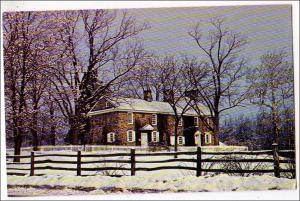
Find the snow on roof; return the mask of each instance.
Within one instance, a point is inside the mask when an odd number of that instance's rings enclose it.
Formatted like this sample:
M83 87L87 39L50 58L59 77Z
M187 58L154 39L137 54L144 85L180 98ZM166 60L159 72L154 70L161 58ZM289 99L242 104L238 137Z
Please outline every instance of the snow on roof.
M114 98L109 100L115 107L116 108L96 111L91 111L89 115L104 113L116 111L127 111L138 112L151 113L170 114L174 114L174 112L170 104L166 102L158 101L152 101L150 102L142 99L126 98ZM189 108L185 113L184 115L198 116L196 112L193 108ZM208 108L202 105L199 105L199 107L203 112L203 114L208 115L210 115ZM177 107L178 113L182 113L182 110L179 103L179 107ZM184 102L181 102L181 105L184 106Z

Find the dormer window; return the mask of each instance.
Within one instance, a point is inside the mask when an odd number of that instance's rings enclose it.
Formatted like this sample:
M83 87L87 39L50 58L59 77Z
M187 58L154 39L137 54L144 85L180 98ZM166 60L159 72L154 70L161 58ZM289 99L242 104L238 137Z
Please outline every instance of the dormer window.
M152 114L152 125L157 125L157 114Z
M132 112L128 112L127 117L128 115L128 124L133 124L133 120L134 122L133 117L133 113Z
M110 106L109 102L107 100L105 103L105 108L109 108Z

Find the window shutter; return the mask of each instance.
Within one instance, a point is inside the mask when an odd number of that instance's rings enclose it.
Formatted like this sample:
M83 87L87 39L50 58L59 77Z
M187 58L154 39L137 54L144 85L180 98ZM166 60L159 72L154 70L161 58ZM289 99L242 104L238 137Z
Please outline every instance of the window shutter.
M115 142L115 133L112 133L113 137L113 142Z
M135 142L136 141L135 132L136 131L132 131L132 142Z
M110 133L108 133L107 136L107 142L111 142L110 137Z
M170 143L171 145L175 145L175 136L170 136Z
M185 138L186 137L182 136L182 144L185 145Z
M156 132L156 142L159 142L159 132Z
M130 142L129 138L130 132L131 131L127 131L127 142Z

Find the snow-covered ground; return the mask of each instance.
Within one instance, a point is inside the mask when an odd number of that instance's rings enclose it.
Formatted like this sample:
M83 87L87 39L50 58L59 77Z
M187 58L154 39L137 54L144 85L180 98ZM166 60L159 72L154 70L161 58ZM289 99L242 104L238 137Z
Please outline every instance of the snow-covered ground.
M233 175L205 173L200 177L195 177L196 171L192 170L161 170L148 172L142 171L136 172L136 176L130 176L130 171L96 171L92 172L82 171L82 175L89 175L87 176L76 176L76 171L48 170L36 170L34 174L46 174L42 176L29 176L29 171L8 170L8 172L22 172L28 174L24 176L18 176L8 175L8 194L11 196L26 196L49 195L54 195L58 194L63 195L102 194L113 193L128 193L151 192L192 192L215 191L233 191L256 190L287 189L294 189L296 186L296 180L292 179L274 177L272 173L243 177L237 174ZM183 166L195 167L197 163L185 162L169 162L167 163L137 163L135 167ZM112 163L99 163L97 164L82 164L82 167L125 167L130 168L130 164ZM272 169L272 163L265 163L257 164L244 163L242 169L251 169L258 165L257 169ZM136 157L136 161L142 160L146 161L170 159L174 156L142 156ZM41 166L70 167L76 168L76 164L36 164L36 167ZM57 160L71 160L76 161L76 157L72 158L68 157L42 157L35 160L42 160L46 159ZM202 168L221 168L222 164L203 163ZM117 159L128 160L130 157L111 157L109 158L97 158L97 160L110 159ZM10 165L9 167L18 167L29 168L29 165ZM179 158L195 158L195 156L180 155ZM96 158L84 158L81 161L95 160ZM126 175L121 177L112 177L107 175ZM64 151L63 154L76 154L76 152L68 152ZM268 158L272 156L263 155L259 158ZM30 159L22 159L22 162L29 162ZM110 153L101 151L99 154ZM257 156L247 156L247 158L252 158ZM47 152L47 153L59 153L57 152ZM92 154L90 152L81 154ZM212 156L206 156L202 158L211 157ZM222 156L213 156L217 158ZM22 153L26 155L30 153ZM46 152L40 152L41 154Z
M176 174L163 174L155 172L147 175L115 177L103 176L80 176L64 175L66 176L58 175L36 176L8 176L8 182L9 186L8 191L8 196L25 196L58 195L80 195L89 194L94 195L112 193L121 193L164 192L199 192L222 191L235 191L258 190L268 190L291 189L296 189L296 184L295 180L275 177L266 175L262 176L241 177L239 176L230 176L223 174L212 176L203 176L199 177L191 176L179 176Z

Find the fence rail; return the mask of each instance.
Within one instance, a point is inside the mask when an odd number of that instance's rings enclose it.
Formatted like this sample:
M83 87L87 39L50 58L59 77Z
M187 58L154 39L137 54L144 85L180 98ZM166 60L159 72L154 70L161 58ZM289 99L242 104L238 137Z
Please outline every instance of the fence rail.
M295 174L295 169L284 169L280 168L280 163L288 163L295 164L295 151L291 150L278 150L278 145L273 144L273 150L255 151L218 152L202 152L199 146L196 151L186 152L147 153L135 153L135 149L131 149L130 153L99 154L83 154L79 150L76 155L74 154L36 154L32 151L30 155L7 155L7 159L18 158L30 158L30 162L11 162L7 161L7 170L15 170L30 171L30 176L39 175L41 174L35 174L35 170L54 170L75 171L78 176L82 176L82 171L96 171L115 170L130 171L132 176L135 175L135 171L151 171L171 169L191 170L196 171L196 176L201 176L203 172L232 173L271 173L273 172L276 177L280 177L280 173L291 173ZM202 163L244 163L242 162L253 163L273 163L273 169L221 169L212 169L202 168ZM203 155L222 155L226 156L233 155L263 155L274 156L271 158L256 158L252 159L236 158L215 159L211 158L205 159L202 158ZM169 163L172 162L187 162L196 163L196 167L182 166L170 166L148 167L136 167L136 164L155 163ZM142 156L177 156L179 155L192 155L196 156L196 159L190 159L178 158L162 160L136 160ZM115 163L130 164L130 167L82 167L82 164L92 164L95 163ZM77 159L73 161L60 160L39 159L43 157L72 157ZM48 166L36 166L36 164L73 164L77 167L55 167L47 165ZM94 158L103 157L119 157L121 156L128 156L130 160L108 159L97 160ZM30 165L30 168L9 167L11 165ZM16 173L9 172L8 174L22 175L23 173L16 172ZM82 161L83 158L93 158L93 160L87 161ZM286 159L279 159L283 154Z

